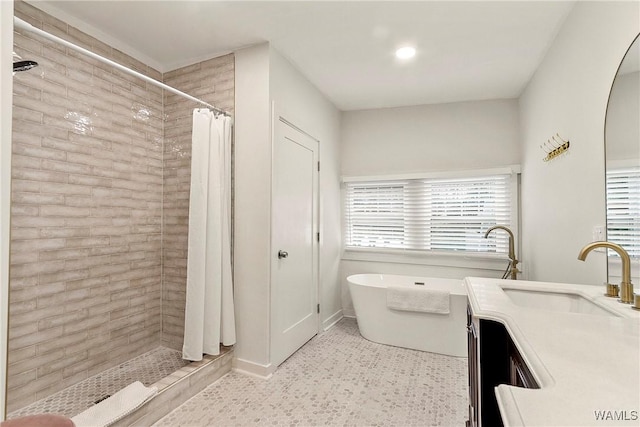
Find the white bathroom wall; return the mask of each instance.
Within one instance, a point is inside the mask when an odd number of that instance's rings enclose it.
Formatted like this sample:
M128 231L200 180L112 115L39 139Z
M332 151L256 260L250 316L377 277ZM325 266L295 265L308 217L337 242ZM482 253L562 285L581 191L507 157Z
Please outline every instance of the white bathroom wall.
M585 263L577 260L578 251L592 239L593 227L605 225L604 138L604 124L607 101L616 70L627 49L640 29L640 4L636 2L577 2L528 86L520 99L520 113L522 133L522 257L528 261L529 278L533 280L593 284L602 284L606 276L606 265L603 253L591 253ZM571 142L569 153L545 164L542 160L545 154L539 146L557 133Z
M271 146L270 108L269 93L269 46L264 44L235 52L236 91L235 96L235 124L234 243L234 292L236 315L237 343L235 347L236 366L261 375L269 375L269 320L270 260Z
M0 1L0 421L4 420L6 403L6 379L8 327L9 253L10 198L11 190L10 184L12 131L12 75L10 65L12 61L13 33L13 0Z
M328 327L342 315L338 271L341 244L340 239L339 140L340 112L284 58L266 43L236 52L236 96L235 213L235 292L237 339L235 367L266 377L277 367L271 365L269 350L270 298L271 178L272 156L271 102L275 103L278 109L294 124L320 140L320 228L321 232L320 259L321 318L324 327Z
M277 109L291 122L320 141L319 150L321 167L320 174L320 231L321 235L319 259L320 312L323 329L327 328L342 317L341 292L338 274L341 248L340 187L340 161L339 157L340 141L340 111L322 94L285 58L272 48L270 54L270 85L271 99L275 104Z
M448 170L480 169L515 164L519 162L518 108L516 100L480 101L343 112L341 163L342 176L375 175Z
M518 106L516 100L491 100L482 101L343 112L341 141L342 176L362 176L441 171L487 169L518 164L520 159L519 152ZM468 276L501 277L506 265L506 261L456 256L391 256L383 254L373 255L346 251L341 262L342 302L345 315L354 316L353 308L346 280L349 275L360 273L384 273L461 279Z

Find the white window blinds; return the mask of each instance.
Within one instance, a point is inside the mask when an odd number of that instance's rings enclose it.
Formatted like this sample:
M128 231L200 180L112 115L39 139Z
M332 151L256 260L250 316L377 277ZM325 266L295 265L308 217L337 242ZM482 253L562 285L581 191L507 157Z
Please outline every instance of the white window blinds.
M489 239L483 239L485 231L493 225L512 226L513 198L513 175L495 175L471 178L449 179L415 179L345 183L345 234L347 247L391 248L408 250L507 253L508 241L506 233L493 233Z
M346 183L345 215L346 223L346 238L347 246L391 248L405 248L405 188L410 183L407 181L393 181L389 182L380 182Z
M607 170L607 240L622 245L630 256L636 258L640 257L640 166L630 168ZM608 251L609 256L618 256L615 251Z

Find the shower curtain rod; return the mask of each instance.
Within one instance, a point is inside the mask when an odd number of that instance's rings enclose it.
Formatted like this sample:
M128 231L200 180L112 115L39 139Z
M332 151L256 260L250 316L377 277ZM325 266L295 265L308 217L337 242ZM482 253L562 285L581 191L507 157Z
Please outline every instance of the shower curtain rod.
M165 84L136 71L130 69L120 64L67 41L61 38L39 29L26 22L18 17L14 17L14 28L20 28L37 34L47 39L55 41L65 46L78 51L90 57L110 65L122 71L135 76L145 81L160 87L170 92L188 99L205 106L213 110L218 113L231 117L230 113L214 106Z

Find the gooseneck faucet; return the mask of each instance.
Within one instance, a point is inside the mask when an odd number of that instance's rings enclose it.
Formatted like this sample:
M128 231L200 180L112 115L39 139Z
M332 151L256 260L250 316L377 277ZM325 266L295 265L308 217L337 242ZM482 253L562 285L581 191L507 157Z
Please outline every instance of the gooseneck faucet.
M510 275L512 280L517 280L517 274L519 271L516 266L519 262L516 258L515 253L514 236L512 232L508 227L500 225L496 225L488 229L485 233L484 238L487 238L490 233L494 230L499 229L503 230L507 232L509 236L509 252L508 256L510 260L509 268L510 270Z
M580 252L578 256L578 260L585 261L587 254L593 249L602 247L614 250L620 255L622 262L622 280L620 284L620 302L629 304L633 303L634 296L633 285L631 282L631 262L630 257L626 250L621 246L617 244L605 241L597 241L586 245Z

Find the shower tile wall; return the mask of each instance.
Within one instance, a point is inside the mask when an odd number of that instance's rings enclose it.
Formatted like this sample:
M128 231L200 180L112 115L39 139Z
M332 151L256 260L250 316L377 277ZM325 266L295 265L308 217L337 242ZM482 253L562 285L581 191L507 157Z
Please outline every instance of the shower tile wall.
M162 90L31 33L18 30L15 34L15 50L22 58L39 61L40 67L14 75L14 82L9 359L8 374L8 410L12 411L159 345L161 328L161 237L163 170L162 157L163 107ZM21 1L15 1L16 15L35 26L158 79L162 78L160 73Z
M164 346L181 350L183 338L187 256L188 208L190 184L191 138L192 111L197 105L190 101L165 91L164 105L165 119L164 170L163 248L163 283L162 342ZM230 54L171 71L163 75L165 83L227 111L233 112L234 104L234 56Z

